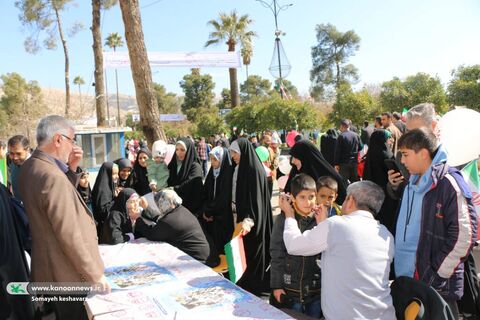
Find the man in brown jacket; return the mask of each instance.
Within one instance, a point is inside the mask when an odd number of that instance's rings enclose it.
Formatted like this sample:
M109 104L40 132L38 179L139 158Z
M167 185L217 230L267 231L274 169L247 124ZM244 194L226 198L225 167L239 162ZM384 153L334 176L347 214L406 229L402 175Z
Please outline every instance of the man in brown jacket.
M98 285L104 292L110 289L104 274L104 265L99 253L94 219L91 213L75 188L72 177L84 152L75 144L73 123L60 116L53 115L42 118L37 128L37 148L29 159L22 166L19 179L20 188L30 225L32 237L32 248L31 281L35 282L76 283L89 283ZM71 302L59 301L53 303L57 319L86 319L86 313L82 302Z

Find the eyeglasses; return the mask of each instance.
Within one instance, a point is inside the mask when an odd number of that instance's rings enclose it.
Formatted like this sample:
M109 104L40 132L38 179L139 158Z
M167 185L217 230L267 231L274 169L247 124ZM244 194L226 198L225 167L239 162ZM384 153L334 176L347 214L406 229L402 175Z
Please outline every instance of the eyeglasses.
M68 140L73 144L71 145L77 145L77 144L76 140L75 140L71 138L66 135L62 134L60 134L60 135Z

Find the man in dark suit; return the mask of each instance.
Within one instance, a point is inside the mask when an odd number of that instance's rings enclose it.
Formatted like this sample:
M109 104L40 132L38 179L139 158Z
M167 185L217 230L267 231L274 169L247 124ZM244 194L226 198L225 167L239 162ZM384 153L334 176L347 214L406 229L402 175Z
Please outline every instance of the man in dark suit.
M41 119L37 129L37 148L29 159L22 166L19 177L19 186L23 199L30 224L32 239L32 250L31 281L38 282L67 282L91 284L95 284L103 291L109 291L109 286L104 275L104 265L99 253L95 223L92 214L76 189L74 184L75 172L83 155L82 149L75 144L73 123L59 116L53 115ZM57 319L86 319L87 317L83 302L71 302L59 301L53 303Z
M369 122L368 121L364 121L364 126L361 130L361 136L360 136L362 144L367 145L369 145L370 136L372 135L373 131L373 127L369 126Z

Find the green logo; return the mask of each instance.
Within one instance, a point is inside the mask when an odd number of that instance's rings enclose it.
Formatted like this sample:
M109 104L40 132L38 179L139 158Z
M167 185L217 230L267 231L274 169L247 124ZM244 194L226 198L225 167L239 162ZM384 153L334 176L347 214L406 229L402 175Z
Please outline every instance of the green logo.
M28 295L27 286L28 286L28 282L10 282L7 286L6 288L8 293L12 295Z

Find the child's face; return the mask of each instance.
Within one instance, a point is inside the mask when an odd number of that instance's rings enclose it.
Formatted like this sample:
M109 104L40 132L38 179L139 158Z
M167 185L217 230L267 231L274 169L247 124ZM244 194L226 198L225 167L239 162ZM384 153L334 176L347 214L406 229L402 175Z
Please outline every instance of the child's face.
M164 158L159 156L155 156L154 159L154 160L157 164L162 163L164 162Z
M311 213L313 209L316 204L316 194L315 190L302 190L294 197L293 198L293 202L297 211L302 214L307 215Z
M220 167L221 163L214 157L210 157L211 164L212 168L217 169Z
M411 149L403 148L400 149L402 156L401 161L412 175L421 175L427 171L431 163L430 155L426 149L421 149L417 152Z
M322 204L331 207L335 201L337 197L337 195L336 191L326 187L322 187L318 190L317 195L317 204Z
M112 179L113 183L118 183L119 177L119 171L118 166L113 166L112 171Z
M131 172L131 168L123 168L123 169L119 171L119 177L123 180L129 179L128 178Z
M79 185L83 188L87 188L89 186L89 182L88 177L89 179L89 174L83 174L80 179L79 181Z

